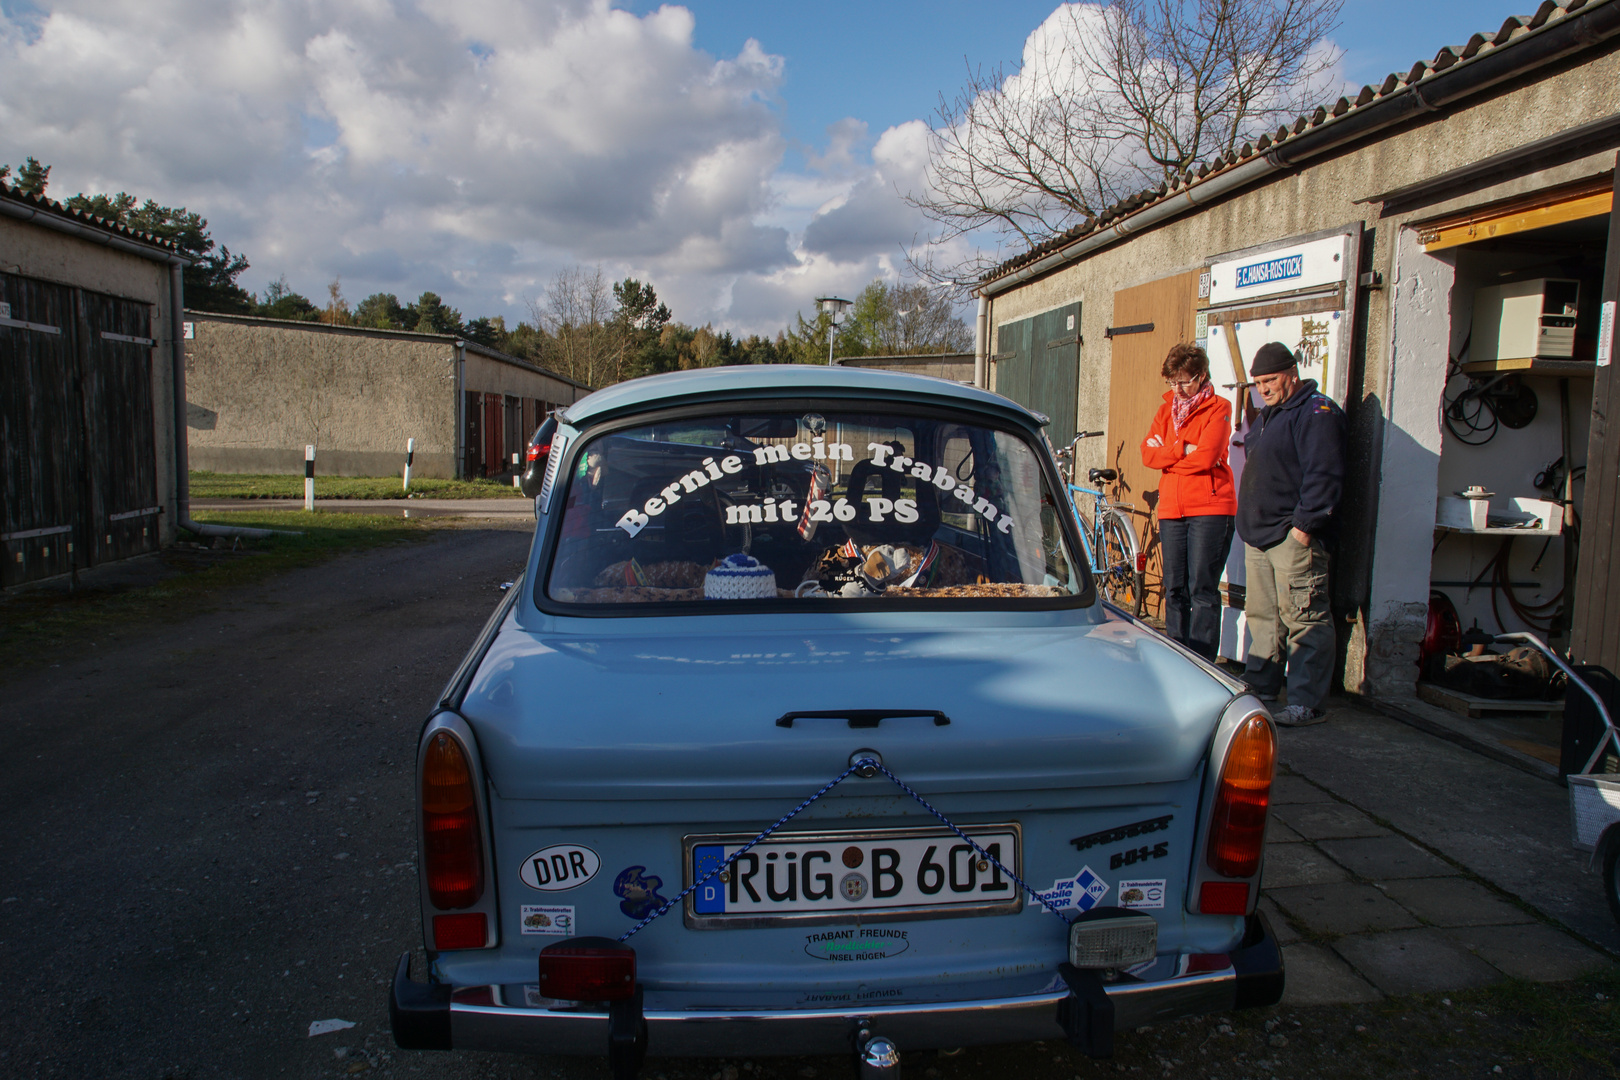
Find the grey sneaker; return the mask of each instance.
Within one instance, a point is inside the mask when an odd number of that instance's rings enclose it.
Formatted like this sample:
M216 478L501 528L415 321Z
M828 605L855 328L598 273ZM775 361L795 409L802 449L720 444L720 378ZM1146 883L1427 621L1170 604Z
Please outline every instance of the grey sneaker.
M1282 726L1294 727L1307 726L1323 722L1326 718L1326 711L1305 706L1297 705L1290 705L1274 713L1273 717L1276 723Z

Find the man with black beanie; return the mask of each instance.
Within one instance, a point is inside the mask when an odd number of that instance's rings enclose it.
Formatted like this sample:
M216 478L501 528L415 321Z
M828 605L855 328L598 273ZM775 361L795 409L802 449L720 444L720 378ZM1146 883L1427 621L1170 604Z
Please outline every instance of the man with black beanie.
M1262 699L1275 701L1287 680L1288 706L1274 713L1278 724L1297 726L1321 722L1335 660L1335 635L1330 616L1328 581L1330 543L1334 534L1334 514L1342 492L1344 468L1344 414L1337 404L1319 390L1315 380L1300 379L1296 356L1282 343L1272 342L1260 347L1249 370L1265 404L1244 438L1245 455L1235 529L1244 542L1247 579L1244 608L1251 639L1245 679Z

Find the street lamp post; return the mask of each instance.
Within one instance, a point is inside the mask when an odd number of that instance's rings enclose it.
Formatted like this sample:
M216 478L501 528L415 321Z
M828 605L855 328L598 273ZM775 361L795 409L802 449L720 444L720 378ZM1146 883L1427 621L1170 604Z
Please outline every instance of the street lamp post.
M852 305L852 301L846 299L830 296L816 298L816 301L830 317L828 365L832 365L835 338L840 319L844 312Z

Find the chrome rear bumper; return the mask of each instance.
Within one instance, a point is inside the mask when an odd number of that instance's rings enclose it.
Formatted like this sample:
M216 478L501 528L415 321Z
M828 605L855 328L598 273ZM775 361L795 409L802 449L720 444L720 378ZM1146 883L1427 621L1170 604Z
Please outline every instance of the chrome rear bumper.
M648 1030L647 1054L654 1056L756 1056L848 1053L861 1031L883 1034L904 1050L1064 1039L1058 1005L1071 996L1065 987L1022 996L968 1000L783 1009L679 1007L677 992L646 990L644 1009ZM608 1045L605 1007L525 1000L524 987L496 986L449 987L410 981L407 954L398 965L389 1008L397 1044L412 1049L469 1049L537 1054L604 1055ZM1243 946L1234 953L1188 957L1176 976L1155 981L1122 981L1104 986L1114 1009L1116 1030L1211 1012L1272 1004L1282 997L1283 973L1280 950L1263 916L1255 915Z

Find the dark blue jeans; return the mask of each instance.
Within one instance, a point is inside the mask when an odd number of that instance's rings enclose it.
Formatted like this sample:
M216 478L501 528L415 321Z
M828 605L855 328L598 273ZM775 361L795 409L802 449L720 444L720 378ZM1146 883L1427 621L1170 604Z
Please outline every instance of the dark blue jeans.
M1208 659L1215 659L1219 644L1221 624L1219 585L1234 535L1234 517L1222 515L1203 515L1159 520L1167 635Z

